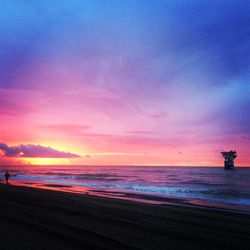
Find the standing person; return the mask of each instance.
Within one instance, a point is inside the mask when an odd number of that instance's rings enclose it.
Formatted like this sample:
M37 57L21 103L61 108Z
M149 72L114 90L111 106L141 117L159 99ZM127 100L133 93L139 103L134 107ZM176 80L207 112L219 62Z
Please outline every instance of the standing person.
M8 181L11 176L8 171L6 171L5 176L6 185L7 184L9 184L9 181Z

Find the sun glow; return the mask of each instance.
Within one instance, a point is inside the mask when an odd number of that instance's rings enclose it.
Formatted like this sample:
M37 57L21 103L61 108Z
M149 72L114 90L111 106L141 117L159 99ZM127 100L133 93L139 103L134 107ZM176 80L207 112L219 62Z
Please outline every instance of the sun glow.
M25 162L28 164L37 165L56 165L65 164L69 164L69 160L64 158L25 158Z

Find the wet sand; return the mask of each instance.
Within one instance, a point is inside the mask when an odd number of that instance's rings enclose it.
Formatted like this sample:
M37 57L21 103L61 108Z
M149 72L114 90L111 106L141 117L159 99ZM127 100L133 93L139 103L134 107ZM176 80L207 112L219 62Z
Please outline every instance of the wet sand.
M147 204L87 195L74 194L55 191L0 184L0 249L14 250L19 249L58 249L62 250L87 249L113 249L117 250L124 249L204 249L250 249L250 215L228 210L222 210L177 204L161 205Z

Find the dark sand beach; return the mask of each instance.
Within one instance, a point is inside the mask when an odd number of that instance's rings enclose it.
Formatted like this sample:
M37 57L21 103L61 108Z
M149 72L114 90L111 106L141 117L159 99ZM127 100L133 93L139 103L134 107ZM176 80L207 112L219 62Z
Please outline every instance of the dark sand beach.
M174 204L166 205L154 205L93 196L68 193L24 187L0 184L0 249L14 250L19 249L67 249L71 250L78 249L191 249L250 249L250 215L245 213L239 213L232 211Z

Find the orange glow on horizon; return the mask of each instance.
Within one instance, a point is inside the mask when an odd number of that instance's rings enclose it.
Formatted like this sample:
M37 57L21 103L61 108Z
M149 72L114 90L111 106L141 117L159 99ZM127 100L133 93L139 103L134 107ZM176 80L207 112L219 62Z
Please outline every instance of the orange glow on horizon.
M0 165L76 165L100 166L139 166L143 166L148 167L152 166L157 167L167 166L174 167L224 167L224 161L207 163L203 162L182 162L178 164L173 162L163 162L159 163L151 161L147 162L143 162L143 161L136 163L132 161L128 162L124 162L123 158L119 159L104 158L86 159L80 158L76 159L66 158L28 158L20 157L14 158L10 158L5 158L5 161L1 162L0 161ZM235 162L235 167L250 167L250 163L244 162Z
M69 164L69 160L66 158L23 158L23 159L26 164L37 165L58 165L63 164L61 165Z

